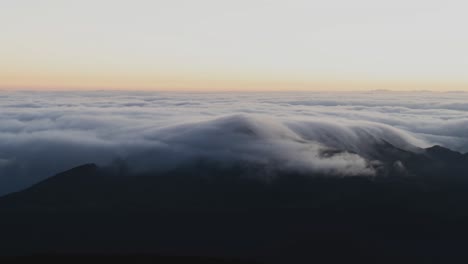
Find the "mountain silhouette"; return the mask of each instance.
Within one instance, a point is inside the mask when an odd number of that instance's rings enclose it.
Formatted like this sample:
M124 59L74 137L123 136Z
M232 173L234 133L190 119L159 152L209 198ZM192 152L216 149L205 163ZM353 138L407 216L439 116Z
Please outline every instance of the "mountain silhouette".
M2 244L0 248L0 255L61 254L146 254L152 256L198 256L272 263L309 263L313 261L342 261L352 259L367 262L392 263L403 260L418 262L450 262L468 257L465 248L468 244L468 179L468 155L439 146L411 151L398 148L387 142L382 142L371 155L380 162L375 165L378 172L376 176L353 176L341 177L319 174L280 171L268 178L254 176L265 168L240 164L225 166L209 162L200 162L165 172L133 174L91 164L86 164L55 175L29 188L0 198ZM329 150L321 155L338 155L341 150Z

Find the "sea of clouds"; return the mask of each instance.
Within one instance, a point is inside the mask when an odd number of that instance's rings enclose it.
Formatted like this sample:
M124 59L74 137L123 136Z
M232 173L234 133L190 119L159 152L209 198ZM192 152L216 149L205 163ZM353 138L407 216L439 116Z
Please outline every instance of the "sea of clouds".
M369 164L369 153L375 145L384 140L400 148L415 150L437 144L463 152L468 152L468 93L458 92L386 92L382 91L337 93L315 92L280 93L187 93L110 91L74 92L0 91L0 194L18 190L60 172L85 163L110 164L116 160L125 160L136 173L148 170L164 170L202 159L226 163L233 162L249 162L273 168L328 173L336 175L372 175L374 171ZM320 151L331 148L348 151L337 155L323 156Z

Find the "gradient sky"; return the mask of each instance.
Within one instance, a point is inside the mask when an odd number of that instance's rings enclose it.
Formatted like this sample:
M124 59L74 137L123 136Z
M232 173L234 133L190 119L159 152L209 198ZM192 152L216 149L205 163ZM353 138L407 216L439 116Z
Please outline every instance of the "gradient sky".
M409 89L468 90L468 3L464 0L397 0L387 1L365 0L281 0L151 0L40 0L0 0L0 88L55 89L105 89L206 90L312 90Z

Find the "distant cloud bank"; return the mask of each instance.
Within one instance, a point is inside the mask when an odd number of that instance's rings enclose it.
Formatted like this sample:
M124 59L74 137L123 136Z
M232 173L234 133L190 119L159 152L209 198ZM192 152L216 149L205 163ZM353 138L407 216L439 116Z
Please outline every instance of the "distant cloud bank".
M368 155L375 143L387 141L401 148L410 149L438 144L463 152L468 152L468 93L433 93L429 92L411 93L384 92L340 93L188 93L123 92L0 92L0 194L23 188L56 173L84 163L93 162L103 165L109 164L118 159L125 159L134 170L162 170L199 159L227 162L246 161L283 169L328 173L339 175L373 174ZM329 148L349 151L329 157L321 156L321 151Z

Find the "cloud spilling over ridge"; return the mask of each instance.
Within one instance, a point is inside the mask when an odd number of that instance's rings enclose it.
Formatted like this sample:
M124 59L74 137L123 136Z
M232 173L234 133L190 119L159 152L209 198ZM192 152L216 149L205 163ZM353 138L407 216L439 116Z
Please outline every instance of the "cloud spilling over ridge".
M307 93L274 93L266 94L244 93L194 94L180 93L120 92L0 92L0 193L19 189L59 172L84 163L93 162L104 165L118 158L127 160L134 170L166 169L198 159L206 159L222 162L246 161L280 169L298 170L346 175L365 174L370 175L374 172L369 166L368 154L382 139L404 149L412 149L438 144L462 151L468 150L468 93L351 93L347 94ZM329 148L344 150L349 152L323 158L321 151Z
M266 117L255 117L248 115L235 115L208 121L184 124L156 130L144 135L145 139L153 142L154 146L138 154L124 158L143 170L153 170L170 165L174 166L184 161L203 159L220 162L244 162L266 166L272 168L315 172L338 175L371 175L375 172L367 165L367 161L358 155L349 153L343 153L329 157L322 157L321 152L328 147L317 141L306 138L286 125L275 120L270 120Z

